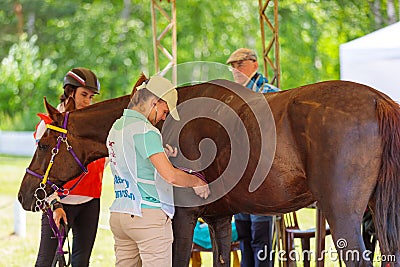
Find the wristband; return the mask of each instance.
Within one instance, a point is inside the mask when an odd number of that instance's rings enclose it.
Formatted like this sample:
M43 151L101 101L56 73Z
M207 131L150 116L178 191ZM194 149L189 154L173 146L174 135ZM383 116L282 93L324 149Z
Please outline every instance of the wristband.
M54 211L59 208L63 208L63 206L60 202L56 201L55 202L51 204L51 208L53 212Z

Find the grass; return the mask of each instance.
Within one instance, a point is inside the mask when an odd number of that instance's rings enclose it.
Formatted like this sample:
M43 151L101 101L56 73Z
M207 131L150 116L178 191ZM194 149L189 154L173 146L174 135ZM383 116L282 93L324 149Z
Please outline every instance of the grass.
M17 201L17 195L20 184L26 168L29 164L31 158L21 157L0 156L0 204L0 243L0 266L30 266L34 265L38 248L40 235L40 213L26 212L26 237L21 237L14 234L14 206ZM109 213L108 209L112 202L113 198L113 182L110 170L108 167L104 174L99 227L91 259L91 266L100 267L105 267L114 266L113 238L108 224ZM297 214L301 229L311 228L315 226L315 210L311 209L301 209ZM203 266L212 266L212 257L211 253L202 253ZM325 248L329 249L334 247L331 237L327 235ZM325 266L338 266L338 264L325 259ZM296 240L296 249L301 250L300 240ZM315 243L312 239L311 250L315 248ZM310 264L315 267L315 262ZM298 266L303 265L298 262ZM379 266L376 262L374 265Z

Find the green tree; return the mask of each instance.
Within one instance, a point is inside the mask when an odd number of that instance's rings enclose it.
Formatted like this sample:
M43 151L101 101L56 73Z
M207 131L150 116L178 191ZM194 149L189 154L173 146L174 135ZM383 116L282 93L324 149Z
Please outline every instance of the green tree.
M0 98L0 128L3 129L11 128L16 130L33 129L38 120L35 117L36 112L43 111L43 101L40 100L45 94L51 98L55 97L55 89L58 84L57 81L52 79L52 74L55 70L55 66L49 58L40 59L39 49L35 44L37 37L34 36L28 40L26 35L22 35L19 42L11 47L8 56L2 59L0 67Z
M150 5L150 0L111 0L107 1L93 0L70 0L66 1L48 0L1 0L0 5L0 59L6 64L1 68L25 75L19 80L11 74L0 80L0 89L9 88L0 93L1 129L32 129L32 120L25 112L34 114L42 110L42 97L47 96L51 104L58 104L57 95L62 93L61 82L63 77L69 69L80 66L93 69L98 76L102 86L101 95L96 97L96 101L115 97L129 93L137 77L143 71L150 75L154 73L154 67ZM282 77L282 90L320 81L339 78L339 45L392 23L399 19L399 2L392 0L371 0L365 1L345 0L322 1L318 0L281 0L279 4L279 34ZM247 47L254 48L260 56L262 47L259 26L258 1L248 1L176 0L177 16L178 63L193 61L212 61L224 64L229 54L239 47ZM40 71L40 77L28 71L26 66L9 60L9 56L16 51L15 45L21 46L20 36L26 36L25 42L31 43L27 50L23 50L21 57L30 58L35 54L35 62L51 66L50 72ZM30 89L33 81L41 80L41 88L33 93ZM164 0L157 3L169 10L169 2ZM167 48L171 41L166 38L164 44ZM268 16L272 17L272 8L267 9ZM160 26L166 25L166 21L159 20ZM21 101L22 93L29 96ZM163 58L160 63L165 66L166 62ZM28 112L24 106L30 107Z

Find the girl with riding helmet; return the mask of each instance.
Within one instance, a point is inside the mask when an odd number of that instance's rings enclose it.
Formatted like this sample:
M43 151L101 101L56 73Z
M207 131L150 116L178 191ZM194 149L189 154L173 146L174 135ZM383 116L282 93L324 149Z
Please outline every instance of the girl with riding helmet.
M136 266L157 267L172 266L172 247L173 237L171 220L174 214L174 205L172 184L179 186L192 187L199 197L207 198L210 192L207 184L197 177L173 167L168 159L169 155L176 156L177 151L169 147L164 151L160 132L155 126L160 120L165 120L169 112L174 120L180 120L176 109L177 99L177 92L170 81L160 76L154 76L138 87L122 117L115 121L109 133L106 144L109 152L110 165L114 180L115 199L110 208L110 226L114 236L114 247L117 267Z
M102 184L103 173L105 164L105 157L90 163L87 167L89 173L77 183L79 177L72 180L65 184L62 188L69 189L74 186L67 196L61 199L55 193L51 197L56 199L52 201L53 216L55 222L59 228L61 219L73 232L71 263L73 267L77 267L88 266L97 231L100 208L100 199ZM100 84L95 74L90 70L86 68L74 68L65 75L63 85L64 91L60 98L61 103L56 107L60 112L64 112L70 99L74 100L76 109L84 108L90 105L95 94L100 94ZM47 267L52 266L58 244L57 238L55 238L47 216L43 213L41 227L41 237L39 250L35 266L40 267ZM41 115L42 120L39 124L34 135L37 141L40 139L46 129L45 123L49 123L49 118Z

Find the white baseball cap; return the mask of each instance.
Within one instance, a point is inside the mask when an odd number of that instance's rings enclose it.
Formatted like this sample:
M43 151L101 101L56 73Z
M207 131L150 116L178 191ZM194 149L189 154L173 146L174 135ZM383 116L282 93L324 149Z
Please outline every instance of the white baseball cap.
M178 98L178 94L176 89L174 85L167 79L161 76L156 75L149 78L148 83L144 83L136 88L139 90L145 88L151 92L158 97L165 101L166 101L170 113L173 118L178 121L180 120L179 115L176 108Z

